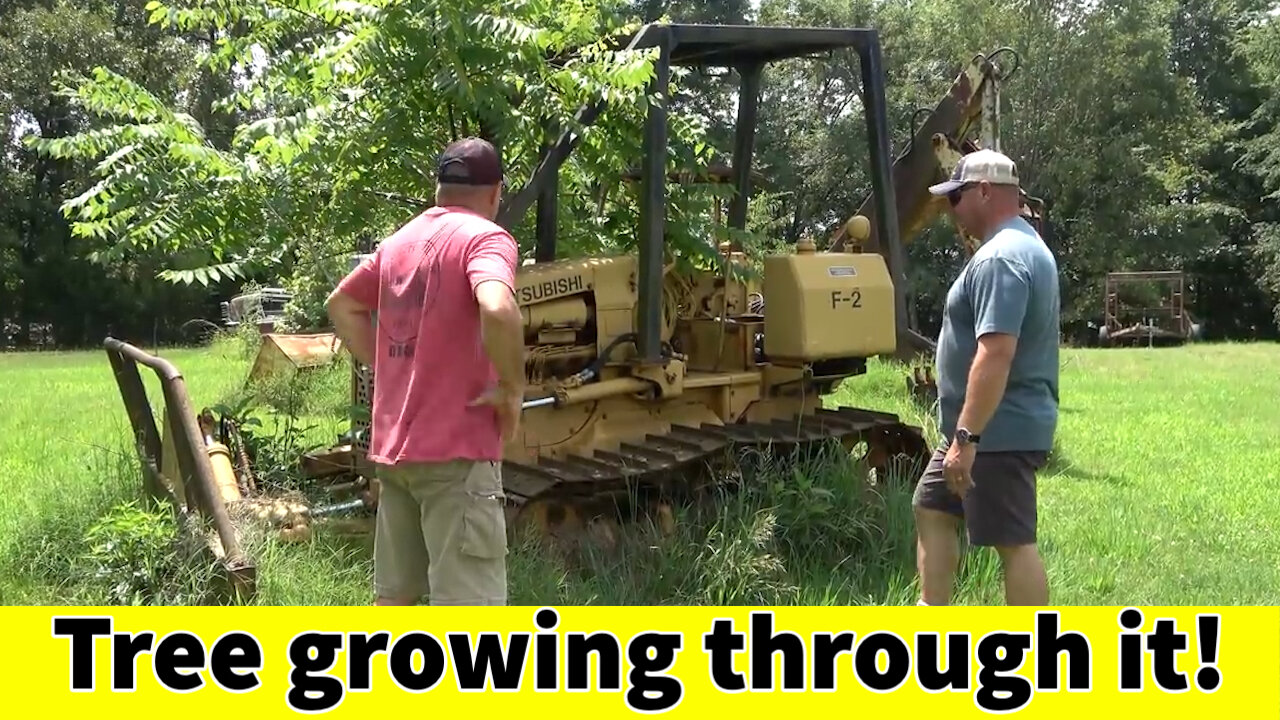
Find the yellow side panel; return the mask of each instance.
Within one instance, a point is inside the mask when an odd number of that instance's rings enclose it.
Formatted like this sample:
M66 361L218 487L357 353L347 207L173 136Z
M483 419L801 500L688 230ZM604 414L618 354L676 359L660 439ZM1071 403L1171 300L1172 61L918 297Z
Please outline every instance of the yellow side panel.
M896 342L893 284L883 257L877 253L813 253L770 256L764 262L765 328L765 353L774 360L809 361L846 357L867 357L895 352Z

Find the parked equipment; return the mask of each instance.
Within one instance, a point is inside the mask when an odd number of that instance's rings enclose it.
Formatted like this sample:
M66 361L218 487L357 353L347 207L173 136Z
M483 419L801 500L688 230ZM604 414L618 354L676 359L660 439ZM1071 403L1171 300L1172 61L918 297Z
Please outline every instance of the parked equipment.
M237 295L228 301L220 303L224 327L235 328L243 324L252 323L263 333L271 333L284 320L286 307L292 298L292 294L283 288L272 287Z
M314 506L298 492L279 493L261 485L255 471L246 436L254 422L237 408L205 408L197 413L189 395L183 375L173 363L110 336L103 343L128 417L141 470L144 494L170 506L185 531L204 540L204 549L222 571L221 595L247 600L257 592L257 562L246 549L245 534L254 520L286 542L303 541L310 537L312 521L374 505L374 497L366 482L321 484L334 502ZM353 468L350 461L336 473L324 465L326 457L303 457L302 466L312 476L336 478ZM155 374L160 390L158 418L139 367L147 367Z
M1104 293L1104 322L1099 328L1099 340L1102 345L1140 344L1155 345L1178 344L1203 339L1202 328L1185 308L1186 277L1181 271L1145 271L1141 272L1113 272L1106 275ZM1122 289L1131 290L1130 297L1121 299Z

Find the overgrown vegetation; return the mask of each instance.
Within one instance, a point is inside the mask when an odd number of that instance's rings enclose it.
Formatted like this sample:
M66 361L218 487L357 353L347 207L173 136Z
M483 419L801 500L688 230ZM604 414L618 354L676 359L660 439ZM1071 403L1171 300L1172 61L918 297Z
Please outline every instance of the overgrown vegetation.
M1280 416L1272 399L1280 390L1280 345L1206 345L1181 348L1065 352L1060 444L1040 481L1041 540L1057 604L1275 604L1280 570L1239 559L1280 554L1280 539L1270 518L1280 511L1266 473ZM816 455L788 471L766 461L747 464L747 486L714 502L678 510L674 534L642 524L616 536L616 547L590 545L551 553L532 536L516 536L510 559L511 603L611 604L910 604L916 601L914 534L908 490L895 484L865 484L846 458ZM0 397L0 436L7 438L0 469L12 484L0 500L0 603L205 603L216 574L169 516L141 502L137 463L126 447L127 421L104 358L99 354L0 355L0 372L27 392ZM371 599L372 539L330 528L297 545L265 533L245 539L260 568L260 604L365 604ZM240 393L248 365L233 342L217 342L212 348L163 352L182 369L198 405L212 404ZM930 429L928 412L911 406L902 391L900 367L874 361L867 376L850 381L837 395L840 402L888 409ZM966 555L958 603L1001 603L999 567L991 552ZM280 483L300 489L287 452L280 450ZM283 443L285 432L267 418L259 431ZM294 448L332 441L319 434L296 440ZM94 422L68 422L64 408L73 408ZM293 428L324 423L302 413Z
M299 478L299 459L303 454L338 444L348 429L353 410L350 399L350 370L344 358L326 367L310 368L304 371L288 371L257 377L247 376L243 384L224 394L210 407L217 416L234 420L251 462L257 486L265 491L290 491L307 489ZM264 342L255 327L242 326L234 331L219 333L213 340L214 347L225 355L242 359L242 366L250 367Z
M690 506L677 508L670 529L650 520L575 546L564 555L549 554L532 533L520 537L513 570L517 601L607 604L781 604L870 601L903 588L886 587L885 581L908 565L913 551L909 512L910 491L900 482L873 486L862 481L866 471L836 452L791 458L794 464L752 455L743 458L742 478ZM543 576L555 583L531 580Z
M89 483L77 488L72 503L46 489L35 497L45 512L16 527L18 533L9 540L0 568L10 580L0 585L0 601L9 604L21 604L23 593L39 587L40 595L30 603L137 605L182 605L212 602L220 572L195 533L182 531L177 518L170 509L142 498L136 468L117 455L111 464L96 467L107 472L99 476L100 484Z

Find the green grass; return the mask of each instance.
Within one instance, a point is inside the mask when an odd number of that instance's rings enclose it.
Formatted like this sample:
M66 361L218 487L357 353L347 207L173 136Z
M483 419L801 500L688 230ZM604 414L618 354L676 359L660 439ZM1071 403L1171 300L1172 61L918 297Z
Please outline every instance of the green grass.
M1280 555L1280 494L1269 492L1280 477L1275 446L1280 419L1280 345L1223 344L1160 349L1064 350L1059 445L1040 481L1040 533L1054 604L1275 604L1280 601L1280 570L1268 559ZM911 604L917 597L909 491L854 483L849 464L828 459L794 470L760 467L752 490L684 517L674 538L638 530L610 553L591 549L555 556L520 537L509 560L512 603L609 604ZM8 391L0 400L0 466L7 488L0 496L0 602L7 604L199 602L208 571L189 562L184 545L174 545L168 516L138 504L140 480L127 440L129 426L104 352L0 355L0 374ZM365 604L370 598L371 540L320 533L308 544L286 545L267 537L250 540L259 568L259 604ZM315 391L294 408L307 421L258 470L284 478L286 466L300 448L333 443L344 426L346 376L340 370L315 379ZM248 371L249 358L235 342L220 342L210 349L161 351L182 370L197 407L236 397ZM927 413L909 404L899 367L874 362L867 376L848 381L836 396L843 403L897 412L936 436ZM964 560L956 602L989 605L1004 601L997 561L990 552L969 552ZM148 390L157 406L158 382L147 376ZM287 401L287 388L275 387L269 396ZM268 418L264 429L283 431Z

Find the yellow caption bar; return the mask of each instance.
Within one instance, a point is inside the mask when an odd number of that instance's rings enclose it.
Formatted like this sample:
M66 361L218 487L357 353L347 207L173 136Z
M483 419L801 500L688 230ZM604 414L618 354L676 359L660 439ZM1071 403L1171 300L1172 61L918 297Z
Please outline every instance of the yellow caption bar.
M6 608L3 622L10 632L1 673L10 717L30 717L34 712L99 717L253 718L316 715L338 718L386 717L388 713L463 713L476 718L539 714L567 717L779 717L814 712L843 716L984 717L1006 714L1042 718L1118 717L1131 713L1225 713L1224 717L1275 715L1280 703L1280 610L1273 608L670 608Z

